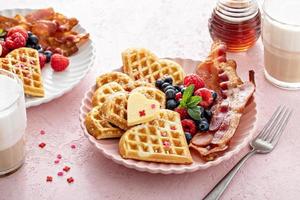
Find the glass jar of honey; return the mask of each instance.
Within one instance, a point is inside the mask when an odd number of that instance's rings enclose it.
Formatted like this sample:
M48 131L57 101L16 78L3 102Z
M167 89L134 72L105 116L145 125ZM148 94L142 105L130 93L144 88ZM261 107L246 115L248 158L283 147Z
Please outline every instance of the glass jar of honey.
M227 44L228 51L235 52L239 52L248 50L249 48L253 46L259 37L261 32L261 14L257 2L254 0L219 0L216 6L213 11L208 23L210 34L213 40L220 40Z

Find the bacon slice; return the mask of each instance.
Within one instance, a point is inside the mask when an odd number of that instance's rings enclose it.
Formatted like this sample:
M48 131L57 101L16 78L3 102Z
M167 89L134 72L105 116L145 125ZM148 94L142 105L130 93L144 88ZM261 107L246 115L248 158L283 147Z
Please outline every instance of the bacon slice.
M238 76L236 70L237 66L235 60L227 60L226 57L222 59L219 58L227 54L224 51L224 44L217 42L212 45L212 51L206 60L199 65L196 72L204 79L206 86L218 92L219 96L217 104L212 107L213 116L210 125L210 129L208 132L196 134L191 141L190 148L196 150L203 159L208 160L212 160L228 148L230 140L233 136L238 126L245 107L247 103L252 96L255 90L255 85L251 82L243 82ZM224 54L220 56L220 52ZM225 61L223 63L219 60ZM253 77L253 71L252 75L249 77Z

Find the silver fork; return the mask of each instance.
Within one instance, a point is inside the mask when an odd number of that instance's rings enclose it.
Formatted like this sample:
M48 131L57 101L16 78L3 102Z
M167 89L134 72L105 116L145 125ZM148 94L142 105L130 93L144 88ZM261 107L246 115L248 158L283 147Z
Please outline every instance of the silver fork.
M293 111L285 106L279 106L265 126L257 136L250 143L252 150L245 155L224 177L204 198L204 200L215 200L219 199L235 175L243 165L248 158L257 153L264 154L271 152L275 147L289 120Z

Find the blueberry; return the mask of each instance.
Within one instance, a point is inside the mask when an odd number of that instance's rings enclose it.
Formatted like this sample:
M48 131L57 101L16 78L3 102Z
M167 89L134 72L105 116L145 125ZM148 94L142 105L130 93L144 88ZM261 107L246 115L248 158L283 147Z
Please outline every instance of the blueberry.
M38 44L34 46L34 49L38 50L42 49L42 46L39 44Z
M156 80L155 85L157 88L161 89L162 88L162 84L165 82L161 79L157 79L159 80Z
M166 108L171 110L175 109L178 105L178 101L177 103L176 100L172 99L169 99L168 101L167 99Z
M216 100L217 96L218 96L216 92L212 92L213 101L214 100Z
M163 89L164 93L165 92L170 89L175 91L175 87L171 85L168 86Z
M183 94L186 88L184 87L181 88L181 93Z
M172 77L166 77L164 80L164 82L168 83L172 85L173 81Z
M176 92L181 92L181 86L177 85L174 86L176 90Z
M209 123L212 117L212 112L209 110L203 110L205 111L201 113L201 116L207 119L207 120Z
M199 131L208 131L209 129L209 125L208 121L204 118L205 119L202 119L200 123L199 122L198 127Z
M46 57L46 61L47 63L50 62L51 57L53 54L50 50L46 50L44 53L44 54Z
M176 94L176 91L172 89L168 89L165 93L167 99L174 99Z
M185 137L187 141L188 145L189 144L192 138L192 137L191 133L187 132L185 132Z
M164 82L161 87L163 89L167 87L168 86L170 86L170 84L166 82Z
M28 41L27 42L32 45L37 45L38 44L38 40L37 36L33 35L32 34L29 38L28 36Z
M28 36L29 37L30 37L34 34L30 31L27 32Z

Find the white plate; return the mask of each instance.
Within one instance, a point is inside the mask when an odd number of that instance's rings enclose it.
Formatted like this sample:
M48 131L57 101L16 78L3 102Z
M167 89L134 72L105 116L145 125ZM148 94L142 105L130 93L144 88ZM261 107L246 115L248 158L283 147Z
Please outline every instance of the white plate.
M61 96L72 89L76 85L80 82L87 73L89 69L93 66L95 58L95 48L90 38L89 40L79 47L79 51L70 57L70 65L65 71L61 72L54 72L51 67L49 63L43 68L42 73L42 77L45 90L45 96L42 98L26 97L26 106L27 108L49 102L50 101ZM9 17L13 17L17 14L25 15L35 10L36 9L8 9L6 10L1 10L0 15ZM86 30L78 24L74 29L76 31L80 33L86 32Z
M254 126L256 121L256 105L255 100L253 97L246 107L237 130L236 130L235 134L231 140L229 149L224 152L221 156L212 161L206 162L200 159L198 155L192 152L192 156L194 161L192 165L183 165L169 164L149 162L140 161L128 159L123 159L119 154L118 150L118 146L119 140L115 139L97 140L87 132L84 124L84 120L87 114L92 108L91 100L93 94L95 90L95 84L86 93L82 101L80 109L80 123L85 135L94 146L108 158L119 164L126 166L126 167L135 169L139 171L144 171L152 173L175 174L179 174L189 172L193 172L199 170L203 170L213 166L217 165L226 160L227 160L237 153L244 147L248 145L253 135ZM193 73L196 66L201 62L188 59L174 58L169 58L180 64L183 68L187 74Z

